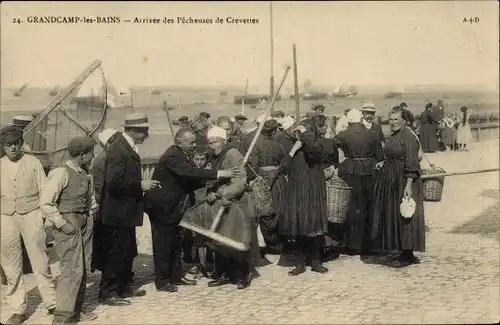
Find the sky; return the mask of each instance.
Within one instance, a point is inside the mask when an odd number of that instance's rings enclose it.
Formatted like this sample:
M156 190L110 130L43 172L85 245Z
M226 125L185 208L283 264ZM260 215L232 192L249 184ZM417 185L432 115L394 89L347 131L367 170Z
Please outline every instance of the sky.
M46 86L71 83L94 59L100 59L108 77L121 86L244 86L246 78L251 86L268 87L270 73L270 2L123 2L39 2L25 3L4 1L1 5L1 87L16 87L32 79L32 86ZM499 53L498 49L499 14L497 1L391 2L312 2L273 2L274 60L274 74L277 83L282 79L285 64L292 64L292 44L296 44L299 85L309 80L312 85L332 86L342 84L371 85L440 84L480 85L498 90ZM124 19L145 18L183 17L199 18L258 18L258 24L142 24L124 23ZM77 16L82 17L117 16L122 19L120 24L31 24L26 22L29 16ZM464 23L463 18L478 17L479 23ZM285 86L293 85L293 74L289 73ZM12 23L16 18L23 20L22 24Z

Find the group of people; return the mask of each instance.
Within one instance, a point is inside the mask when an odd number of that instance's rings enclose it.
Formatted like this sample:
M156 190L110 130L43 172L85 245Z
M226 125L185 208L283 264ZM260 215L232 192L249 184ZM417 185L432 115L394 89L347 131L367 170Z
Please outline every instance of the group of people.
M99 302L112 306L129 306L132 298L147 295L146 290L133 290L133 260L137 256L136 227L142 226L144 212L148 215L151 225L156 290L163 292L176 292L179 286L198 284L189 275L209 277L208 287L215 287L235 283L238 289L246 289L259 274L257 268L265 262L265 254L293 255L290 276L301 275L309 265L313 272L326 273L325 260L338 257L339 251L332 238L350 255L376 255L391 251L400 251L388 264L393 267L403 267L420 262L414 253L425 251L425 229L420 162L423 145L416 134L413 116L403 104L393 108L389 114L391 134L386 139L380 125L373 122L376 111L375 105L367 103L359 109L350 109L333 126L323 114L324 108L318 107L301 121L279 111L257 117L254 130L243 130L245 116L221 116L212 124L209 113L202 113L190 121L183 118L174 142L159 159L151 180L143 180L138 146L149 137L149 124L146 114L136 113L126 116L123 132L107 128L97 137L104 150L94 159L96 139L78 136L68 143L69 160L46 175L39 160L23 150L23 130L21 125L10 125L0 131L0 140L6 156L1 159L1 265L7 279L6 298L14 312L8 323L20 325L26 318L26 294L22 280L21 237L27 250L43 302L56 323L73 323L98 317L83 310L87 271L101 270ZM353 189L344 227L333 230L328 208L327 182L337 176ZM197 223L244 244L245 249L237 250L179 226L187 213L198 215ZM51 276L45 247L46 225L52 226L61 272L55 287ZM213 228L215 211L221 211L222 217L218 228ZM259 231L266 245L259 247ZM261 198L262 189L266 189L270 196Z
M467 150L467 146L472 140L471 128L469 122L470 115L466 106L463 106L460 110L460 114L453 112L449 113L444 111L443 103L440 99L436 107L431 103L426 104L424 112L420 115L420 127L416 129L420 136L423 150L426 153L432 153L440 150L441 142L445 151L452 151L454 150L463 151Z

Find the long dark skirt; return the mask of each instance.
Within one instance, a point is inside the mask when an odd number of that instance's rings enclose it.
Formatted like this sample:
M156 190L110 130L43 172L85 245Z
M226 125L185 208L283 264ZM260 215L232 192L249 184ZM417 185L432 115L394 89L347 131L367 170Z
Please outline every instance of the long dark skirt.
M373 176L363 176L347 174L342 176L342 177L347 184L353 188L352 196L347 216L344 240L344 245L348 248L354 250L360 250L369 248L369 235L371 228L371 222L370 209L373 193Z
M438 129L437 128L437 124L433 124L426 123L422 124L421 123L420 132L420 140L423 152L428 153L432 153L437 151L438 149L438 142L437 133Z
M412 197L416 204L416 209L415 213L411 219L406 219L401 216L400 210L400 206L406 184L406 180L403 175L404 171L404 162L397 160L387 160L380 172L376 174L374 182L374 197L372 202L373 218L373 225L371 235L373 248L381 251L404 250L412 250L421 252L425 252L425 225L422 182L419 177L413 181L412 192Z
M290 172L286 188L286 203L285 212L279 222L279 232L283 235L291 237L302 236L307 236L314 237L326 234L328 230L327 200L325 174L322 166L306 162L302 152L298 152L291 163Z

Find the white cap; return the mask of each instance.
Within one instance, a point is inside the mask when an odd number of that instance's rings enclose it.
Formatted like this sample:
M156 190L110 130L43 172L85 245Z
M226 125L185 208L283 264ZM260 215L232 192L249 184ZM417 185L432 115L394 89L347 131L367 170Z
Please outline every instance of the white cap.
M146 114L144 113L132 113L127 115L126 114L125 122L126 123L121 126L128 127L145 128L149 128L148 118Z
M286 116L279 121L283 129L285 130L289 128L294 125L295 121L293 117L291 116Z
M266 119L266 114L261 114L263 115L258 116L255 121L257 124L261 124L270 119L268 116Z
M101 143L105 145L112 136L117 132L116 130L112 128L109 128L104 130L98 134L98 137L101 142Z
M216 126L217 127L213 127L208 131L207 138L218 137L223 138L225 141L227 138L227 134L226 130Z
M372 112L376 112L376 108L375 104L371 103L364 103L362 107L361 111Z
M357 109L351 109L347 114L346 116L348 123L360 123L362 119L363 116L361 112Z

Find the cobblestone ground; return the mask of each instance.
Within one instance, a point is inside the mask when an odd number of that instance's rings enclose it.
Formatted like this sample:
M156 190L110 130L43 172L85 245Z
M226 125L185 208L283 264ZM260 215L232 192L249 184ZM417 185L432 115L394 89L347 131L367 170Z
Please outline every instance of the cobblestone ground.
M134 299L131 307L106 307L97 305L97 287L99 275L90 275L86 307L98 313L99 319L91 323L99 324L224 323L343 323L490 323L499 321L499 239L498 235L499 201L499 173L447 177L442 202L425 204L427 223L430 228L427 239L427 251L421 254L422 263L402 269L390 269L384 266L362 262L359 257L341 256L338 260L327 263L330 273L323 275L308 272L293 278L287 275L288 269L273 264L259 269L261 275L246 291L239 291L233 286L208 289L206 280L201 280L195 287L181 287L178 293L157 293L152 283L152 263L149 224L138 230L141 256L136 260L135 269L138 285L147 290L147 296ZM498 141L472 145L470 152L441 153L428 156L433 162L449 171L494 167L498 166ZM29 292L30 317L27 324L51 323L51 319L41 307L37 288ZM7 305L3 301L1 320L5 321L10 315ZM33 276L26 276L27 286L34 287Z

